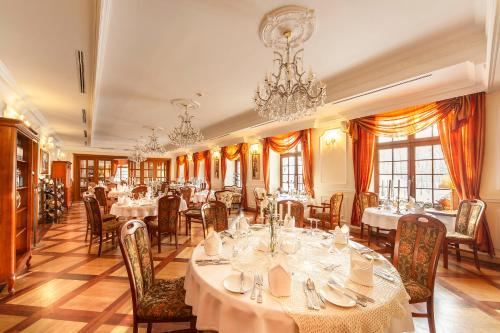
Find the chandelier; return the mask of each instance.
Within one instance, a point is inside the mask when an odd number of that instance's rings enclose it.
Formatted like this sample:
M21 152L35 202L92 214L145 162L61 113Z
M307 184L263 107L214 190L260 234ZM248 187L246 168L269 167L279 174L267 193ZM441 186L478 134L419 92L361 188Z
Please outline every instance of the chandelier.
M153 127L149 129L153 130L152 131L152 133L149 137L149 141L144 145L143 149L144 153L156 155L157 154L162 154L166 153L166 149L165 149L164 145L160 144L158 139L160 138L156 135L156 130L162 128L155 128Z
M137 144L133 147L133 151L131 155L127 158L131 161L138 164L147 160L148 159L144 156L143 149L143 148Z
M326 94L326 85L316 79L311 70L307 74L303 69L302 59L303 55L303 49L296 50L302 43L309 39L314 30L315 18L313 10L298 6L286 6L269 13L261 24L260 31L261 38L266 46L275 49L274 56L275 72L265 77L263 86L259 85L254 96L255 108L260 116L271 120L288 121L311 115L320 106L324 105Z
M184 114L179 115L180 120L180 124L171 131L168 136L172 144L180 148L184 148L198 143L204 139L200 129L194 128L191 123L191 119L195 116L189 114L189 110L193 110L198 108L201 106L198 102L188 99L175 99L171 101L171 104L184 110Z

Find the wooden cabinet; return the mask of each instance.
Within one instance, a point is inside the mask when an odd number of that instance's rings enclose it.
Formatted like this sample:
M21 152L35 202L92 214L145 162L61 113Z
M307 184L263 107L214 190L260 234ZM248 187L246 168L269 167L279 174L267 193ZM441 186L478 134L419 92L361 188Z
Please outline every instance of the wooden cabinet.
M67 161L53 161L51 171L51 178L59 181L63 183L64 187L64 205L67 209L71 206L72 200L72 190L71 167L71 162Z
M35 206L37 179L38 147L38 137L36 132L25 126L21 121L7 118L0 118L0 232L0 283L7 282L9 292L13 294L16 276L30 265L33 234L34 210Z

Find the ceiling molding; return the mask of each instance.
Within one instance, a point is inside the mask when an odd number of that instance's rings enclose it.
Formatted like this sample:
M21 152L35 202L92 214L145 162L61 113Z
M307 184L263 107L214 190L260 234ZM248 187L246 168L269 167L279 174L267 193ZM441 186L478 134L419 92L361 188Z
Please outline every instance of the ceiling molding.
M500 39L500 0L488 0L487 4L486 19L486 34L487 38L486 57L486 84L489 90L494 90L500 87L500 68L497 67L500 62L500 55L499 51Z

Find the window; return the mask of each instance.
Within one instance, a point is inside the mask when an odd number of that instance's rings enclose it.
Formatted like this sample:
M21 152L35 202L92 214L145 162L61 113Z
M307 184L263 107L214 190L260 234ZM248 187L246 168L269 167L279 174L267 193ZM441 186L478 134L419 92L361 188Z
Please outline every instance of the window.
M433 125L411 136L397 137L392 138L388 137L377 137L377 146L375 172L375 187L383 199L387 196L387 188L389 180L392 180L395 190L399 180L400 188L400 198L408 198L408 191L418 202L433 203L445 197L451 200L451 190L446 188L442 188L440 184L444 176L448 175L448 171L444 159L438 135L437 125Z
M239 158L234 161L235 163L235 165L233 177L233 185L240 187L241 187L241 163Z
M118 165L114 180L116 181L114 182L127 181L128 181L128 165L126 164L124 165Z
M302 148L300 143L288 152L280 155L280 182L282 191L287 192L293 190L304 191L303 177Z
M111 175L111 160L99 160L98 163L98 180L100 181L104 181L109 179Z

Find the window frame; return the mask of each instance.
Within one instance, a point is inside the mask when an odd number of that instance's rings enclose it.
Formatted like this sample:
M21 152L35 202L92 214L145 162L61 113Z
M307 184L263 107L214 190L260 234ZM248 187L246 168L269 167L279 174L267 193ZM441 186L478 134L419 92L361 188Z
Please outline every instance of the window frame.
M294 168L294 174L288 172L287 176L293 175L296 180L294 183L294 190L299 190L299 182L298 180L300 175L302 178L302 192L305 188L304 184L303 169L303 165L304 161L302 159L302 165L299 173L299 167L298 158L302 156L302 149L298 149L300 143L293 148L287 152L280 155L280 164L279 168L280 180L280 189L283 190L283 159L291 157L295 159ZM288 191L290 191L290 183L288 180ZM290 164L287 165L290 167Z

